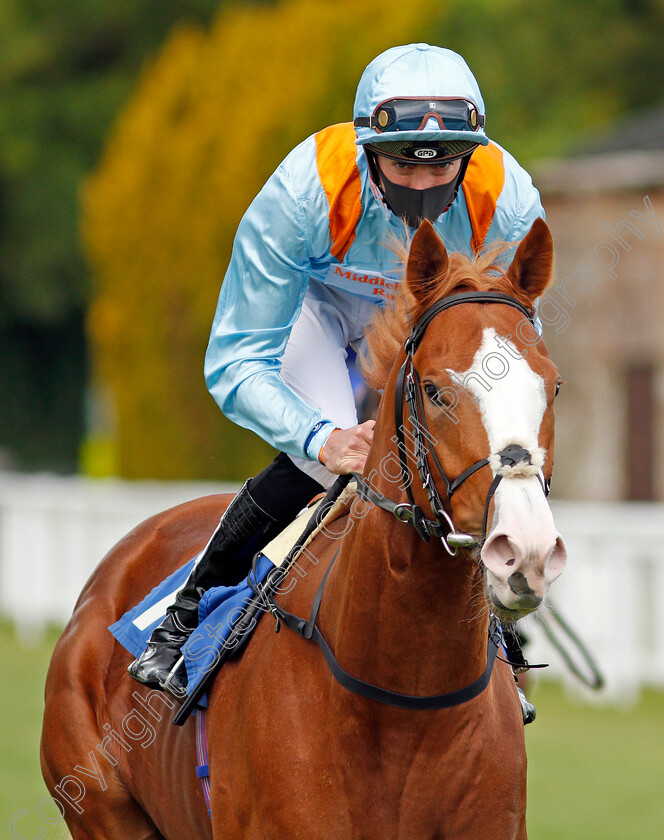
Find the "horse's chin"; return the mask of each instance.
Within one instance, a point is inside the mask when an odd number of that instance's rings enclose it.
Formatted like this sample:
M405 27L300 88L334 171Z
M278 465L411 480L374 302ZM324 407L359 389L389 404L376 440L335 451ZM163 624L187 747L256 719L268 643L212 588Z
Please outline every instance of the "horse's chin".
M485 588L486 598L492 613L502 622L510 624L535 612L541 606L542 600L531 595L515 596L510 592L505 593L497 591L497 587L491 582L485 580Z

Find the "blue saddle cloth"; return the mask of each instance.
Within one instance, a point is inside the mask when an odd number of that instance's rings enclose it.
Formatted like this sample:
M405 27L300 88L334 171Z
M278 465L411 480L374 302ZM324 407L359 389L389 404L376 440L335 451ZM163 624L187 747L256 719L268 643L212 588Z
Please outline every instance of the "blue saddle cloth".
M201 679L214 665L234 625L242 614L244 608L254 594L246 578L240 584L230 587L223 586L211 588L202 597L199 608L199 625L183 648L188 678L188 693L192 691ZM108 628L113 635L135 658L144 650L152 632L164 618L168 606L173 602L176 593L185 583L197 559L194 558L159 584L139 603ZM262 554L256 563L256 579L251 572L251 581L262 582L274 564Z

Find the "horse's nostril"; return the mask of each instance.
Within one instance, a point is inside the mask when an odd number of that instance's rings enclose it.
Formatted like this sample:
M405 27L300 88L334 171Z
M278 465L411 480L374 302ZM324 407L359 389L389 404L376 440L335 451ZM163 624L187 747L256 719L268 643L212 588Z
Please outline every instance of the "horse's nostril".
M534 595L533 591L530 587L524 574L520 572L513 572L508 579L509 586L512 592L519 595Z
M506 564L508 566L512 566L516 563L515 558L512 558L508 560L507 559Z

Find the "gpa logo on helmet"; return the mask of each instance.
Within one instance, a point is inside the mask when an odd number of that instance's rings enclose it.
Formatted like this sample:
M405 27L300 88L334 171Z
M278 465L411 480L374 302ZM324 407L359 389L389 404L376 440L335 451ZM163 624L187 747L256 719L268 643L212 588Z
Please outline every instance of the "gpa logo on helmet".
M418 148L413 151L414 156L421 159L429 159L433 158L437 156L437 150L432 148Z

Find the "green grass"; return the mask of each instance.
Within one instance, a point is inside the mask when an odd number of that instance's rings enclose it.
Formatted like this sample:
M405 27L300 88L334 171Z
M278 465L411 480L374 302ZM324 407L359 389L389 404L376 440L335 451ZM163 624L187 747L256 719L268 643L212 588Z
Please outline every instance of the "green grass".
M530 840L663 840L664 831L664 693L645 692L638 706L632 709L596 708L574 703L567 698L559 686L542 682L528 693L539 709L537 721L526 729L529 764L529 807L528 820ZM37 812L38 805L47 795L39 770L39 742L43 701L43 686L50 653L58 634L52 633L38 646L20 646L8 625L0 624L0 672L3 676L0 686L0 836L31 840L44 828L43 840L56 840L65 836L62 825L44 825ZM19 811L27 811L15 825L14 835L9 832L9 820Z
M571 702L559 686L543 683L535 687L530 694L538 709L538 719L526 729L529 764L529 789L528 826L530 840L663 840L664 830L664 693L651 691L644 692L637 707L628 709L598 708Z
M18 643L11 628L5 623L0 623L0 672L2 676L0 683L0 838L9 837L31 840L38 836L43 824L37 808L48 793L41 777L39 761L39 747L43 706L43 689L50 656L59 632L49 632L44 640L38 644L26 646ZM62 823L47 825L42 840L52 840L63 836ZM13 833L9 829L10 819L19 811L28 811L14 825ZM47 818L56 813L52 807L46 810Z

